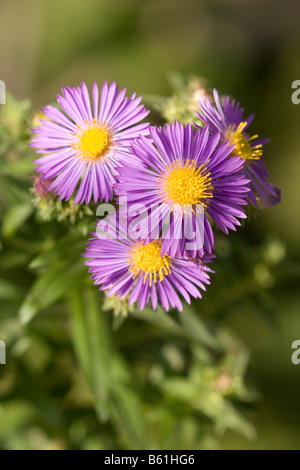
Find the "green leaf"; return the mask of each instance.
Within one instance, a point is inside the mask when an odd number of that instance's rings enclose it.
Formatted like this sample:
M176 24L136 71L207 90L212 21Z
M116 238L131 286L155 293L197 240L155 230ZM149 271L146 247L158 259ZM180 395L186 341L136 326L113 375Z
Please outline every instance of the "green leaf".
M62 237L57 241L53 240L46 250L33 259L29 267L33 269L39 268L50 264L54 264L54 261L61 261L61 259L75 259L79 257L83 251L86 243L81 234L76 231L69 233Z
M110 334L106 322L105 316L101 309L100 298L96 290L93 286L92 288L86 289L83 296L77 292L72 292L71 299L72 329L73 342L78 359L91 391L93 395L95 408L100 421L104 421L108 418L109 410L108 402L111 386L111 360L112 354L110 342Z
M161 308L158 307L156 311L154 311L149 307L145 307L141 312L138 308L134 309L130 314L132 316L139 319L154 325L172 334L176 334L181 335L182 331L179 324L175 323L177 322Z
M215 409L211 414L209 409L205 410L210 417L214 419L216 432L221 435L228 429L230 429L238 433L244 435L248 439L254 439L256 435L256 431L254 427L249 420L244 417L229 401L223 402L219 407L214 403L211 404Z
M31 197L28 189L28 185L23 183L24 181L14 178L0 174L0 198L5 204L5 205L13 207L15 205L27 203L30 205L31 203Z
M31 204L25 203L23 204L19 204L14 206L9 210L8 210L3 219L2 228L2 232L4 237L8 238L14 235L16 232L27 219L31 214L33 212L33 208Z
M32 320L33 317L43 309L48 307L68 294L73 290L75 285L86 275L86 268L80 258L77 263L62 262L55 264L46 270L34 283L19 310L19 316L21 323L25 324Z
M90 360L90 352L89 335L86 315L84 303L82 296L77 290L73 290L70 296L70 306L72 317L72 337L73 343L80 365L89 385L92 386L92 370Z
M6 248L5 253L1 254L0 261L0 265L2 270L7 270L18 268L21 266L26 266L26 268L31 257L31 253L25 250L24 243L21 245L23 245L21 250L19 250L15 247L11 249Z
M183 326L187 334L190 338L200 342L202 344L215 350L222 350L221 344L205 323L201 318L199 313L196 314L194 310L188 305L184 305L183 311L178 313L181 320Z
M131 388L124 384L118 384L118 386L114 388L114 398L112 408L112 418L114 421L116 428L121 431L123 440L124 440L126 446L130 449L147 449L146 428L143 411L138 394L134 392Z
M195 390L194 384L191 383L184 378L169 378L162 382L161 386L164 391L168 396L173 397L179 400L189 403L197 396L197 390Z
M110 334L106 322L105 316L101 309L100 299L98 293L94 287L93 287L87 291L87 307L88 323L90 346L90 356L91 368L93 372L92 376L96 410L101 421L108 419L108 403L111 380L111 355Z
M13 283L2 278L0 278L0 300L19 300L21 299L17 299L22 295L22 291L14 284Z

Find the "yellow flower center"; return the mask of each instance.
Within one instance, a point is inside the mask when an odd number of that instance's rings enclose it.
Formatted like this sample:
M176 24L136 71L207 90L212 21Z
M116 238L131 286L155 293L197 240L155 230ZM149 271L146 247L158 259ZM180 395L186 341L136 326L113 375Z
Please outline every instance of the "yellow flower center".
M248 139L243 132L246 126L247 126L247 122L241 122L237 128L235 125L230 125L224 135L225 139L230 141L230 145L236 145L232 152L232 156L239 156L244 159L249 160L259 160L263 153L261 144L255 146L251 146L250 142L258 137L258 135L254 135Z
M212 180L209 173L203 165L198 167L195 161L187 159L183 164L177 160L168 171L163 180L163 189L169 200L174 204L178 204L182 206L189 205L203 204L206 208L207 202L206 200L213 197L213 187L211 183Z
M98 124L95 119L87 128L83 128L79 126L80 129L79 138L75 146L74 146L79 153L79 155L89 160L95 160L104 155L109 143L109 134L106 128L103 124Z
M150 281L150 287L153 279L156 284L157 280L162 281L164 277L171 273L170 267L171 257L167 255L161 256L161 241L156 240L144 245L141 242L137 244L131 253L129 261L130 265L129 271L132 273L133 278L142 275L144 284L148 276Z

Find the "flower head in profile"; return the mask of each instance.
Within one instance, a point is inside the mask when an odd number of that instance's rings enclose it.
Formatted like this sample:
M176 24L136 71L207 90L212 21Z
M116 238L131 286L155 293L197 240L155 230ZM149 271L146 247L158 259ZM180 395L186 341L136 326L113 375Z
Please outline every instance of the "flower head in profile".
M220 136L216 133L213 137L209 137L209 129L194 131L191 125L183 126L175 121L174 125L150 129L151 138L138 138L132 145L132 152L145 165L133 168L122 168L118 170L119 174L115 190L118 195L127 197L129 209L137 201L147 209L147 217L139 221L142 237L151 236L165 219L170 216L168 225L169 235L165 229L162 233L162 254L168 252L173 256L181 255L202 256L204 251L211 253L214 246L214 236L211 224L212 220L225 234L230 229L235 230L235 226L240 225L239 218L246 218L243 207L246 203L247 186L249 180L235 173L242 169L243 161L240 157L229 158L233 149L226 143L218 146Z
M252 135L248 134L248 129L254 118L254 113L245 119L244 114L244 110L241 106L240 103L228 96L221 100L216 89L213 93L215 104L206 96L202 96L199 102L200 107L200 111L195 113L207 127L208 126L211 132L221 134L221 142L229 141L230 145L233 145L232 156L240 156L244 161L242 172L251 182L248 197L249 201L255 206L259 200L263 208L280 202L280 190L276 187L268 182L270 176L262 157L263 153L263 145L269 142L269 138L259 139L257 135Z
M181 296L190 304L190 297L201 298L200 289L205 290L205 284L210 284L209 272L213 272L204 264L213 258L206 255L205 260L199 260L195 261L177 258L173 258L168 253L161 255L161 239L144 241L139 238L123 235L128 233L126 225L119 219L117 228L113 219L109 215L108 220L109 229L107 233L112 237L99 237L99 232L93 233L84 256L90 259L86 263L89 267L89 271L92 275L91 278L95 284L100 286L100 290L106 291L106 296L117 295L121 299L129 296L128 304L130 305L137 301L141 311L150 301L155 311L158 301L167 312L170 307L182 310Z
M113 186L115 182L116 168L125 165L131 165L134 158L129 152L131 141L141 135L148 135L148 123L140 123L147 115L148 111L140 104L141 98L136 98L134 93L129 99L125 97L126 89L120 91L114 82L109 86L105 81L100 94L97 84L94 83L91 101L85 82L76 88L68 87L62 89L62 96L58 95L57 100L61 109L48 105L42 112L47 116L33 131L35 136L30 144L37 149L37 153L41 153L45 155L34 162L39 166L36 170L45 180L54 179L49 188L61 199L68 200L76 191L75 204L84 202L88 204L93 196L94 202L111 200L113 196Z

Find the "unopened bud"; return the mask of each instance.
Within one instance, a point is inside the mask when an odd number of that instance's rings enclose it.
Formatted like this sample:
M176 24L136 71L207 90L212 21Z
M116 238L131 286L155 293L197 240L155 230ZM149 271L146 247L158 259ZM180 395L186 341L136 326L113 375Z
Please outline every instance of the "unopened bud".
M49 188L53 181L53 179L52 178L48 179L43 179L40 175L36 177L35 176L34 187L35 193L41 198L43 199L48 198L51 192L49 192Z

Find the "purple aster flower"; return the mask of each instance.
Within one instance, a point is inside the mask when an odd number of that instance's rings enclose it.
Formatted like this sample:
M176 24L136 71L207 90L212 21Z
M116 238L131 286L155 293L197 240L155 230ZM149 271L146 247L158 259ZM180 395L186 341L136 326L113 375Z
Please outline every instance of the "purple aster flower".
M33 139L31 145L36 148L38 153L47 154L34 162L39 165L36 171L40 173L44 179L55 178L48 190L53 190L60 200L68 200L76 190L75 204L84 202L88 204L93 196L95 202L103 200L107 201L112 199L116 172L116 167L132 164L133 157L129 151L131 141L141 135L148 135L149 123L136 124L146 117L149 112L140 104L141 98L136 98L134 93L129 99L125 97L126 89L120 91L114 82L109 86L105 81L100 94L96 82L93 86L92 105L86 85L82 82L81 87L74 88L68 87L62 89L62 96L57 95L57 100L61 110L49 105L43 111L48 119L41 120L42 124L32 131L37 135Z
M107 296L113 295L120 296L121 300L129 295L129 305L138 301L140 311L147 305L150 299L152 307L155 311L159 300L164 309L168 311L170 307L182 310L182 304L179 294L190 304L190 296L201 299L201 294L199 288L206 291L205 284L210 284L209 272L214 272L204 264L211 261L212 256L207 255L201 260L190 260L171 257L168 253L161 255L161 240L143 241L136 237L124 236L127 231L125 223L119 221L117 229L113 221L108 217L108 224L111 228L106 232L111 235L114 231L113 238L99 238L99 233L93 233L93 238L90 239L84 256L90 259L86 263L89 267L89 272L92 273L91 278L96 285L100 285L100 290L105 290Z
M233 149L226 143L218 146L220 134L209 137L209 129L194 131L191 125L183 126L177 122L172 125L167 125L163 128L150 128L151 139L142 137L132 143L132 153L140 159L144 166L118 169L119 175L115 190L118 195L127 197L129 207L138 202L144 206L148 216L139 221L142 238L152 237L166 217L170 217L168 228L162 230L162 254L168 252L171 256L188 255L192 257L203 256L204 250L211 254L214 244L214 236L211 224L211 219L225 234L230 229L235 230L235 226L240 224L238 219L246 217L242 206L246 204L246 196L249 180L235 173L242 169L243 161L240 157L229 158Z
M212 132L217 132L221 134L221 142L229 141L234 147L232 151L232 156L239 156L244 159L244 165L241 172L251 181L248 197L249 201L255 206L259 201L262 207L268 207L279 202L281 193L278 188L268 183L270 176L262 157L263 151L262 146L270 141L268 138L258 139L258 135L250 136L247 131L254 118L254 114L244 119L244 110L238 102L228 96L223 98L221 103L217 90L213 90L215 106L207 96L203 96L200 100L200 113L196 112L197 115L205 125L209 127Z

